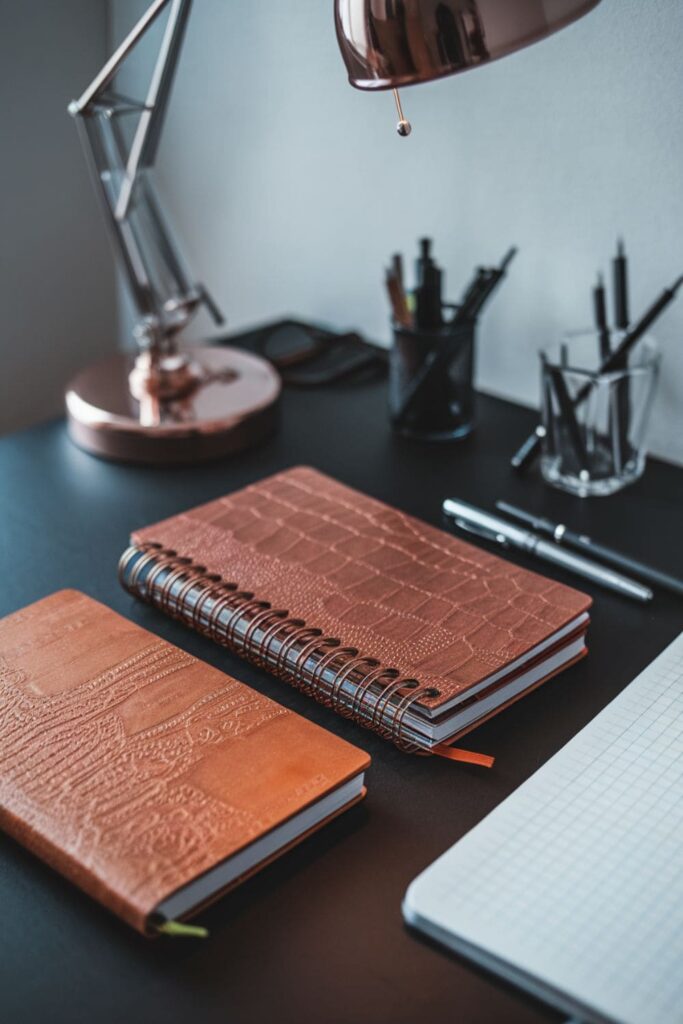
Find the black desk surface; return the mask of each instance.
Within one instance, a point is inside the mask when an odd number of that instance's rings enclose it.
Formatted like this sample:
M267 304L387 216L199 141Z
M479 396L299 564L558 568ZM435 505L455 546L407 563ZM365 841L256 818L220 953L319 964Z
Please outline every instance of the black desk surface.
M518 480L507 467L510 454L535 423L532 412L482 396L477 433L460 445L423 446L393 437L386 418L384 383L284 394L282 428L266 445L228 461L178 470L150 470L100 462L70 445L61 421L0 440L0 614L5 614L60 588L75 587L369 750L373 758L367 800L204 913L209 941L143 940L4 836L0 840L0 1017L7 1022L201 1022L305 1021L398 1024L429 1019L510 1024L558 1019L552 1011L413 935L401 924L400 901L410 880L490 811L598 712L683 629L683 602L662 592L648 608L591 587L595 600L589 657L468 737L469 746L498 756L491 771L429 758L411 758L127 596L116 583L115 564L131 529L218 496L292 464L307 463L438 525L442 498L452 494L489 507L499 496L570 523L599 539L683 575L683 551L679 540L683 502L683 471L652 461L642 481L618 496L582 501L546 488L536 474Z

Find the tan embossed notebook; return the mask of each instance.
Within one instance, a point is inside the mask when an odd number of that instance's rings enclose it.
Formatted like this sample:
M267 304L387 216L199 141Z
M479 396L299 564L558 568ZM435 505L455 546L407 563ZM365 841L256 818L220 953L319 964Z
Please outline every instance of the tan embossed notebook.
M412 751L435 752L451 758L489 764L492 759L451 748L449 743L582 656L591 600L585 594L524 569L345 486L313 469L297 467L135 533L120 563L120 580L132 593L259 664L318 699Z
M363 797L367 754L75 591L60 591L0 621L0 827L142 933L183 931L178 923Z

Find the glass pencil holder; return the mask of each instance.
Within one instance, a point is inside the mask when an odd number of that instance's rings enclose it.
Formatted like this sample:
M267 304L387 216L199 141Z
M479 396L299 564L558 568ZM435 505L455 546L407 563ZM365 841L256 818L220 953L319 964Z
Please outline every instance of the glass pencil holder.
M642 338L631 352L625 365L617 360L617 366L608 372L601 372L599 367L609 353L596 331L567 334L559 347L541 352L542 423L545 432L542 441L541 471L546 483L582 497L609 495L636 481L644 472L646 460L646 434L657 383L660 358L656 343L649 337ZM612 351L616 350L624 333L613 332L610 341Z
M405 436L426 441L451 441L461 439L471 433L474 424L475 396L473 387L475 323L456 326L448 324L434 330L422 330L400 325L393 322L393 344L390 355L389 392L390 417L394 430Z

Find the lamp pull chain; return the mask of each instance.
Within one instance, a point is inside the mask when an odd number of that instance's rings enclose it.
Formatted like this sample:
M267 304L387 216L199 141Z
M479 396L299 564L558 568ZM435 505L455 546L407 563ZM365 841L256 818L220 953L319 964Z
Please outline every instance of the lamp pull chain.
M411 133L412 128L411 124L404 116L401 102L398 90L394 88L392 90L394 98L399 119L397 126L397 131L400 136L405 137Z

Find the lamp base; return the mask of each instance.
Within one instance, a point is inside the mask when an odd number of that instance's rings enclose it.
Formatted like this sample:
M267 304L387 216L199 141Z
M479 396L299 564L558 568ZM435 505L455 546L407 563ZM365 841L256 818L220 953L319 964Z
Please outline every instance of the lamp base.
M144 359L133 354L121 354L83 370L70 384L65 393L69 436L80 447L98 456L113 460L143 464L176 464L210 460L232 454L261 441L272 432L276 424L281 381L271 364L257 356L230 347L195 347L187 351L163 358L161 366L164 387L145 388L144 381L152 378L145 372ZM168 390L168 381L177 381L177 385Z

